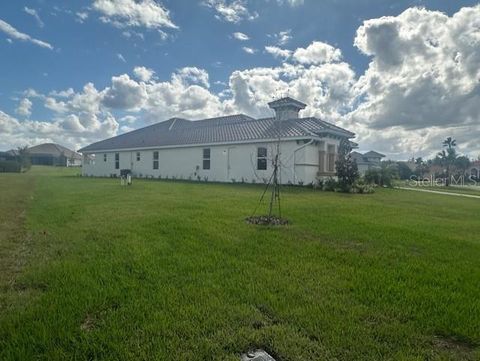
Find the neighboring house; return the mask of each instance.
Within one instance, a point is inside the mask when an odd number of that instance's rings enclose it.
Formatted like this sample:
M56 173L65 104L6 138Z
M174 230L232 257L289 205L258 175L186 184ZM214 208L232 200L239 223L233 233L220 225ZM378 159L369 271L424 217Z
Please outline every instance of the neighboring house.
M368 152L363 154L356 151L353 151L351 154L352 158L356 161L360 175L364 175L368 170L378 168L381 166L381 159L385 157L383 154L373 151Z
M58 144L50 143L45 143L31 147L30 146L27 150L30 156L31 161L32 165L43 165L64 166L68 167L75 166L82 166L82 156L78 153L71 150Z
M134 176L143 177L186 179L225 182L268 182L272 174L272 161L276 152L276 145L279 144L281 168L280 180L284 184L309 184L317 181L317 177L335 176L335 162L340 140L354 138L354 133L317 118L299 118L299 112L307 105L288 97L268 103L275 112L275 116L270 118L257 119L241 114L193 121L179 118L174 118L143 128L95 143L79 150L84 156L83 174L87 176L119 176L121 170L130 170Z

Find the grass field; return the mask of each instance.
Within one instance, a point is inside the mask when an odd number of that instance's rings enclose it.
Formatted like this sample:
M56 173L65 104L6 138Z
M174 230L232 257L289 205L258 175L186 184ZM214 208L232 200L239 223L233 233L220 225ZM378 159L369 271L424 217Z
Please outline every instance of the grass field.
M347 195L296 188L285 189L283 195L284 215L292 222L288 227L267 227L247 225L244 220L255 208L262 189L258 186L135 180L132 188L120 187L119 180L84 178L73 175L78 170L35 168L27 174L0 174L0 360L238 360L241 353L256 347L264 348L280 360L480 360L480 205L479 200L382 188L372 195Z

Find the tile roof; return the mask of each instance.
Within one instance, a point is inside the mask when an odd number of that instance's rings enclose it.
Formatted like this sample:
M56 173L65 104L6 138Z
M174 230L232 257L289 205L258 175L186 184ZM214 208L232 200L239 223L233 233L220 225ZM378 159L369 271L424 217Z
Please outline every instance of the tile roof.
M365 157L378 157L382 158L386 156L385 155L377 152L375 151L370 151L364 154Z
M111 138L94 143L79 150L81 152L90 152L117 149L128 149L171 146L178 146L221 143L230 143L263 140L272 140L279 137L283 138L308 137L315 136L327 133L352 138L356 135L344 129L316 118L305 118L293 119L277 122L272 118L255 119L242 114L192 121L180 118L174 118L139 129Z
M304 109L307 105L303 103L290 97L285 97L268 103L269 107L274 109L278 107L288 106L300 109Z
M61 156L62 154L68 158L81 159L81 155L69 149L58 144L52 143L46 143L30 147L27 150L29 154L34 155L48 155L52 156L57 157Z

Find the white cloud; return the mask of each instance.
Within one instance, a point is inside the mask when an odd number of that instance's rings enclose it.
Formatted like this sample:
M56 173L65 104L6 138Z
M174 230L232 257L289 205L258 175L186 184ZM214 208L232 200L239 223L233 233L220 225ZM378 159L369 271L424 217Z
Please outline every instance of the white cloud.
M119 122L123 123L134 124L138 119L138 117L132 115L128 115L119 119Z
M19 103L18 107L16 109L16 113L22 116L28 117L31 115L31 111L32 103L28 98L23 98Z
M276 46L265 46L265 50L266 52L271 54L275 57L277 58L277 57L281 58L286 59L290 57L292 53L292 51L285 49L280 48Z
M52 45L48 43L34 38L27 34L20 32L12 26L6 22L0 19L0 31L2 31L8 35L11 38L19 40L24 41L30 42L41 47L53 50L53 46Z
M88 12L84 11L80 11L75 13L76 17L76 21L80 23L84 23L88 18L89 16Z
M126 59L124 57L121 53L117 53L116 55L119 60L125 63L126 63Z
M82 123L81 117L73 114L69 114L62 118L56 118L51 122L28 120L21 121L9 115L4 112L0 111L0 144L5 147L5 150L27 145L33 145L48 142L52 142L59 143L72 149L77 149L84 145L96 140L112 136L118 133L118 124L113 116L108 113L101 114L100 118L96 117L88 126Z
M141 81L146 82L150 81L155 73L153 70L142 66L138 66L134 68L133 72L136 78L140 80Z
M112 77L112 86L104 90L102 102L105 106L115 109L121 109L134 110L142 107L147 98L146 88L145 83L138 83L131 79L126 73L117 77Z
M354 44L364 53L372 57L369 67L356 86L359 92L360 105L350 116L352 120L361 126L371 143L376 138L387 152L391 150L412 154L425 153L433 146L438 148L442 137L449 135L457 138L459 144L470 144L477 137L480 120L480 33L480 6L462 9L451 17L439 12L416 8L412 8L395 17L384 17L367 21L358 29ZM391 143L381 142L381 139L389 139ZM398 144L402 145L401 149L395 148ZM409 140L401 140L405 135ZM478 151L479 147L475 144L474 148Z
M143 27L151 29L171 28L175 29L179 28L171 21L169 11L159 3L153 0L93 0L93 8L104 15L100 19L105 22L121 28L126 27Z
M43 28L44 27L44 23L43 22L38 14L38 12L34 9L26 7L24 7L24 11L28 14L34 17L37 22L39 26L39 27Z
M241 41L246 41L250 39L249 36L241 32L235 32L234 34L233 32L233 37L238 40Z
M210 88L209 79L209 75L204 69L200 69L196 67L186 67L179 70L172 75L172 82L180 82L186 86L196 84L200 85L206 88Z
M54 119L55 126L27 121L30 137L47 137L47 130L60 133L55 127L65 132L68 139L75 131L82 145L118 130L118 124L109 111L115 108L138 119L121 120L124 127L138 126L137 121L156 122L175 116L196 119L240 112L257 117L271 116L267 103L275 96L289 95L307 104L302 116L317 116L356 132L361 149L375 149L396 158L432 155L441 145L442 138L452 136L458 140L460 151L474 155L479 154L480 114L480 36L479 30L480 6L462 9L451 17L438 12L412 8L395 17L385 17L367 21L358 30L354 44L372 59L366 73L356 75L349 64L343 60L340 50L330 45L316 41L305 47L292 50L266 46L265 51L284 59L281 65L232 71L226 88L218 95L209 90L209 74L203 69L192 67L181 68L164 81L134 69L135 78L131 79L126 73L112 78L112 85L98 91L93 84L88 84L78 94L68 90L44 96L30 89L22 95L26 98L42 98L46 106L54 110L58 117ZM13 131L21 122L1 112L0 121L0 144L5 130L13 139L17 139ZM105 129L97 134L92 129ZM31 129L38 129L38 135Z
M216 11L215 17L220 20L222 20L233 23L239 23L244 20L253 20L258 17L258 13L254 12L250 12L247 6L246 1L242 0L204 0L203 3L204 5L213 9Z
M243 51L249 54L254 54L258 51L256 49L249 47L244 46L243 48L242 46Z
M277 0L278 3L282 5L283 4L285 3L293 7L294 7L305 4L304 3L304 0Z
M49 94L52 96L64 98L67 98L73 95L74 93L74 92L73 88L68 88L68 89L60 91L51 91Z
M292 37L291 33L291 29L287 29L289 30L281 31L275 35L274 33L274 39L276 39L277 44L280 45L284 45L288 43L291 39Z
M342 57L340 49L334 47L326 43L318 41L315 41L306 48L297 48L293 54L293 58L300 63L305 64L319 64L326 63L334 61L339 61Z

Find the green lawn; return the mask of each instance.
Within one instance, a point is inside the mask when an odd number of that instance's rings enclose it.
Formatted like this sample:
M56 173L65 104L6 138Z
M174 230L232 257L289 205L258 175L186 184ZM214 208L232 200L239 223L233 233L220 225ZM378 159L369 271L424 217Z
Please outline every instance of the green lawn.
M262 186L135 180L132 187L120 187L118 180L76 177L78 170L35 168L27 174L0 174L0 360L238 360L242 352L258 347L264 348L281 361L294 360L480 360L480 205L479 200L399 190L381 189L372 195L351 195L319 192L297 188L283 190L283 210L292 225L272 228L245 224L244 219L254 210L262 190Z

